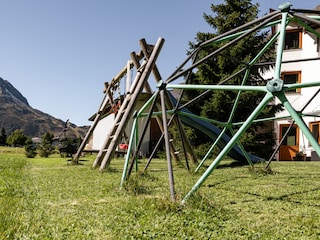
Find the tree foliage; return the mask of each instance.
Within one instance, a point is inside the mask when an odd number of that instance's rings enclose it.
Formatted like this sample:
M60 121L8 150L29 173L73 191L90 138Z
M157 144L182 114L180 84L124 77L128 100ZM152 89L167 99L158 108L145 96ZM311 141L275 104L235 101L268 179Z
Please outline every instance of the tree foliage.
M54 149L52 145L53 139L54 137L52 133L46 132L42 137L42 143L37 146L37 150L39 154L39 156L46 158L48 157L52 154Z
M35 145L30 137L28 137L25 143L24 150L25 148L25 156L28 158L34 158L37 154L36 150L36 146Z
M71 138L66 137L66 138L61 139L58 147L61 157L72 157L72 155L76 153L79 145L81 143L81 139Z
M26 141L28 137L24 134L24 130L22 129L17 129L7 138L6 143L11 146L18 147L24 146Z
M190 80L194 84L217 84L228 78L227 84L240 85L244 77L244 73L232 78L229 78L246 67L248 61L262 49L269 38L268 31L260 31L260 32L249 35L236 42L233 46L222 51L217 55L209 59L198 67L197 71L192 74ZM225 4L211 5L212 14L204 14L204 19L213 29L213 33L208 33L198 32L195 39L196 43L190 42L190 51L196 49L199 44L251 21L258 17L258 4L252 4L250 0L225 0ZM224 122L230 121L230 115L237 93L232 91L211 91L203 98L188 106L191 111L202 116ZM262 122L251 126L241 141L252 152L262 157L266 157L265 152L271 151L275 143L272 129L266 130L266 124ZM264 96L264 93L256 92L242 92L238 105L232 120L234 122L241 122L246 120L247 118L257 106ZM257 67L251 67L248 79L245 85L265 85L266 81L260 75L272 67L271 64ZM206 57L211 52L220 48L226 42L213 45L207 46L199 51L198 58ZM270 106L261 113L260 117L268 117L272 116L281 109L279 106ZM274 61L274 51L272 48L259 59L263 62L270 62ZM193 142L199 145L208 141L193 130ZM192 99L193 97L198 96L202 91L186 91L186 100ZM268 146L264 145L264 136L269 137ZM251 142L245 140L250 136ZM260 152L262 147L264 152Z

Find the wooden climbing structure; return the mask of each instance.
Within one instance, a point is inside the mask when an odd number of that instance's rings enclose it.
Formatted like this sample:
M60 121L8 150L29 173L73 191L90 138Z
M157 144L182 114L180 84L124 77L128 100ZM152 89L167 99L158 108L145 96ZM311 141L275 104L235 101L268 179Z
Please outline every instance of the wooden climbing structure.
M155 45L148 45L144 38L140 40L141 50L137 53L133 51L130 55L131 59L127 63L123 69L109 82L111 83L105 82L104 96L97 112L95 116L92 124L73 159L74 163L77 164L84 149L100 120L105 116L111 113L115 113L115 118L113 122L113 125L107 135L102 146L97 155L92 167L95 168L99 168L101 171L108 167L112 159L121 140L124 136L129 120L133 115L136 109L136 105L139 97L143 91L148 94L152 95L153 91L148 81L151 73L157 83L161 81L161 76L157 67L156 62L164 42L164 38L159 38ZM114 94L120 87L120 81L126 75L125 94ZM191 161L197 161L189 142L184 134L185 141L187 142L188 156L191 157ZM180 161L173 143L170 141L170 151L172 156L176 161ZM156 121L161 131L164 131L162 116L155 116ZM135 69L136 75L131 77L133 68ZM159 110L159 106L155 106L155 110Z

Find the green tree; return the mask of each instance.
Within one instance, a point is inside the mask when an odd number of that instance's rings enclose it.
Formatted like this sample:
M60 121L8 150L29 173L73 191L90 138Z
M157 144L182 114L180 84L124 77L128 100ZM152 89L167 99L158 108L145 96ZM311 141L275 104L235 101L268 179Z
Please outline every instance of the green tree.
M7 137L6 133L5 128L3 128L1 129L0 140L0 145L5 145L6 143Z
M11 146L18 147L24 146L26 141L28 137L24 134L24 130L22 129L17 129L7 138L6 143Z
M193 73L190 79L193 84L217 84L247 66L246 62L254 56L264 47L266 42L269 38L269 33L266 31L259 31L259 32L249 35L239 41L231 47L224 50L218 55L209 59L198 67L197 71ZM235 28L258 18L258 4L252 4L250 0L225 0L225 4L211 5L212 15L208 14L204 14L204 19L213 29L213 33L208 33L198 32L195 39L196 43L190 42L190 50L194 50L200 43L227 32ZM212 91L203 98L189 107L194 113L223 122L228 121L233 104L237 93L230 91ZM253 124L247 132L241 141L247 150L261 157L268 157L264 154L270 152L275 143L273 129L267 129L265 123L262 122L257 124ZM265 94L257 92L244 92L241 96L233 121L241 122L246 120L249 115L256 107ZM261 74L271 69L272 65L263 65L258 67L252 67L246 85L264 85L267 83L261 78ZM196 145L207 143L208 139L202 137L199 133L194 130L190 130L191 137L191 142ZM207 57L208 53L221 47L224 43L220 43L215 45L211 45L204 48L199 52L199 58ZM261 113L260 117L275 116L273 115L282 108L278 106L270 106ZM265 62L270 62L274 61L274 49L270 47L270 50L263 55L260 61ZM244 75L239 75L230 79L227 84L241 84ZM190 99L200 94L200 91L186 91L186 100ZM261 139L265 139L264 136L269 137L267 146ZM250 137L250 141L246 140ZM265 150L262 153L261 149Z
M60 154L61 157L72 157L72 155L76 153L80 143L81 143L81 139L79 138L70 138L66 137L66 138L61 139L59 144L58 147Z
M37 154L36 150L36 146L35 145L30 137L28 137L25 143L24 150L25 148L25 156L28 158L34 158Z
M52 133L46 132L42 137L42 142L37 147L37 149L39 156L47 158L48 157L52 154L54 149L52 145L53 139L54 137Z

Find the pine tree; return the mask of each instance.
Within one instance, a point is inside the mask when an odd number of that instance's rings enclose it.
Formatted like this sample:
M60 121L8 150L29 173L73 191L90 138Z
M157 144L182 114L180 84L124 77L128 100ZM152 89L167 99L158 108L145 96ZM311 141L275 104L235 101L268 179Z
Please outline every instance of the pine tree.
M48 157L52 154L54 149L52 145L53 139L53 134L47 132L42 136L42 140L41 144L39 144L37 148L39 155L39 156L47 158Z
M58 147L60 154L61 157L72 157L72 155L76 153L80 143L81 143L82 140L79 138L70 138L66 137L66 138L61 139L59 143Z
M24 150L25 148L25 156L28 158L33 158L37 155L36 148L35 144L33 143L31 138L29 136L25 143Z
M237 42L234 46L223 51L218 55L209 59L203 64L201 64L191 78L191 83L204 84L217 84L246 66L246 62L258 53L263 47L268 39L269 35L268 31L260 31L260 32L250 35ZM225 0L225 4L211 5L212 15L208 14L204 14L204 19L213 29L213 33L206 33L198 32L195 39L195 43L190 42L190 51L194 50L200 43L222 34L251 21L258 18L258 4L252 4L250 0ZM190 106L190 110L203 116L223 122L228 121L233 104L237 93L230 91L212 91L204 98ZM260 123L258 124L253 124L241 140L247 151L251 152L261 157L269 157L265 154L270 152L275 143L274 137L272 129L266 130L266 123ZM245 121L249 115L255 108L263 97L264 93L254 92L243 92L234 117L233 122L238 122ZM260 76L260 74L270 69L271 65L252 68L250 70L250 76L247 81L246 85L265 85L266 83ZM275 112L279 111L280 106L269 106L260 115L260 117L274 116ZM208 55L208 53L221 47L223 43L222 43L203 48L199 53L200 58ZM274 61L274 49L270 47L270 50L259 60L263 62L270 62ZM208 141L193 130L193 137L192 142L196 144L202 144ZM227 84L235 84L239 85L243 79L243 75L239 75L229 80ZM189 99L200 94L199 91L189 91L185 93ZM261 149L265 150L262 153Z

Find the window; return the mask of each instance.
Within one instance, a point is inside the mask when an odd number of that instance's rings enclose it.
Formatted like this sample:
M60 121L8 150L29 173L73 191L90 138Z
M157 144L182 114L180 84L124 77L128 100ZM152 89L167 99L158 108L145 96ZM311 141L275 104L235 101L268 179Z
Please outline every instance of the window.
M301 81L301 72L299 71L295 71L293 72L284 72L281 74L281 78L284 82L284 84L289 84L300 83ZM288 91L290 92L299 92L302 90L300 89L293 90L295 89Z
M289 49L301 49L302 47L302 29L296 29L292 30L288 30L286 31L285 44L284 49L288 50Z
M309 127L311 132L313 136L319 144L320 142L320 138L319 134L320 130L320 123L318 120L317 122L313 122L309 123ZM310 146L311 146L310 142L309 145Z
M298 138L298 134L297 127L295 124L294 126L292 126L290 130L287 134L283 140L281 145L286 146L296 146L298 141L297 136ZM289 127L288 125L282 125L281 128L281 139L284 136L287 131L288 131Z

